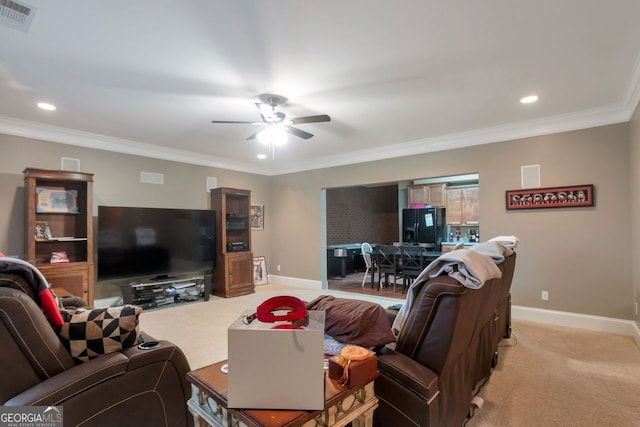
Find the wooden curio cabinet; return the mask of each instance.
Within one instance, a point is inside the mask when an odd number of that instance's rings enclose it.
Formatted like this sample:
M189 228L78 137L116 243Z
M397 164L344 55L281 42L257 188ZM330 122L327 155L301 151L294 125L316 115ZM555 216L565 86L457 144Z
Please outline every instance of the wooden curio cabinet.
M81 297L91 306L93 305L94 272L93 251L93 219L92 214L93 174L77 172L48 170L29 168L24 170L25 226L24 231L25 245L25 260L35 265L43 274L53 288L61 288L73 295Z
M254 293L253 274L253 255L251 251L250 202L250 191L246 190L227 188L217 188L211 190L211 209L216 211L216 266L213 273L212 284L212 294L223 297L232 297Z

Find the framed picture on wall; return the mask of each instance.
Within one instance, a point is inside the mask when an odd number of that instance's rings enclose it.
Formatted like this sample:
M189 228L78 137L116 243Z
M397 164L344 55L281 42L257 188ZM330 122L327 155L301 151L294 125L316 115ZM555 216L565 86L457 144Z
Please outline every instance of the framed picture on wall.
M260 204L252 204L250 208L250 222L252 230L264 230L264 205Z
M563 208L576 207L589 207L594 206L594 184L585 185L517 190L510 190L506 191L506 210Z
M266 260L264 256L253 257L253 277L254 285L262 285L268 283L268 277L266 265Z

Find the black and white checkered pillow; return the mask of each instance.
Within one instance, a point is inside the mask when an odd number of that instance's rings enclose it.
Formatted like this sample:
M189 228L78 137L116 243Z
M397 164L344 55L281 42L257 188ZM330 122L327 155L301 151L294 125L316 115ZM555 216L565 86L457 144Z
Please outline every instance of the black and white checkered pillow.
M61 310L64 323L59 332L59 336L72 357L77 361L84 362L103 354L114 352L135 345L140 332L139 323L139 316L142 311L142 307L131 305L125 305L117 307L93 308L68 308Z

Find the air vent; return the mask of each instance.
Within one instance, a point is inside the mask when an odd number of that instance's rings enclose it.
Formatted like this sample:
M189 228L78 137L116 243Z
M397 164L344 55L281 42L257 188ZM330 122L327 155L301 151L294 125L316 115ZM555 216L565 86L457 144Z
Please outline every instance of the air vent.
M75 158L61 157L61 168L62 170L79 172L80 170L80 160Z
M0 24L12 28L25 32L28 32L30 28L37 9L29 5L17 1L7 0L0 0Z
M160 173L146 172L142 171L141 173L140 171L140 183L155 184L164 184L164 174Z
M210 193L210 190L213 189L217 188L217 178L215 177L207 177L206 180L206 187L207 193Z

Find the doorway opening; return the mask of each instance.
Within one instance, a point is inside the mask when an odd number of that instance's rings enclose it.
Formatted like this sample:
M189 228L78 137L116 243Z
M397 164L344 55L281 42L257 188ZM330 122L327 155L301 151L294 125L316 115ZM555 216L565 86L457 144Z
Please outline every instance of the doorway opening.
M324 210L323 227L324 240L323 251L323 288L404 299L402 277L394 278L398 280L395 293L392 286L379 289L377 273L372 281L369 276L362 287L366 267L361 252L361 245L365 242L375 245L403 245L402 219L403 209L420 206L442 206L457 215L458 207L447 206L447 191L458 204L456 197L465 188L476 189L475 209L479 217L477 194L479 186L479 177L477 173L461 175L418 179L385 183L324 189L322 193ZM447 243L450 235L456 240L456 232L464 242L472 233L479 235L479 219L471 219L472 223L447 224L443 242ZM441 194L437 194L438 187L442 190ZM433 193L429 195L429 189L434 189Z

